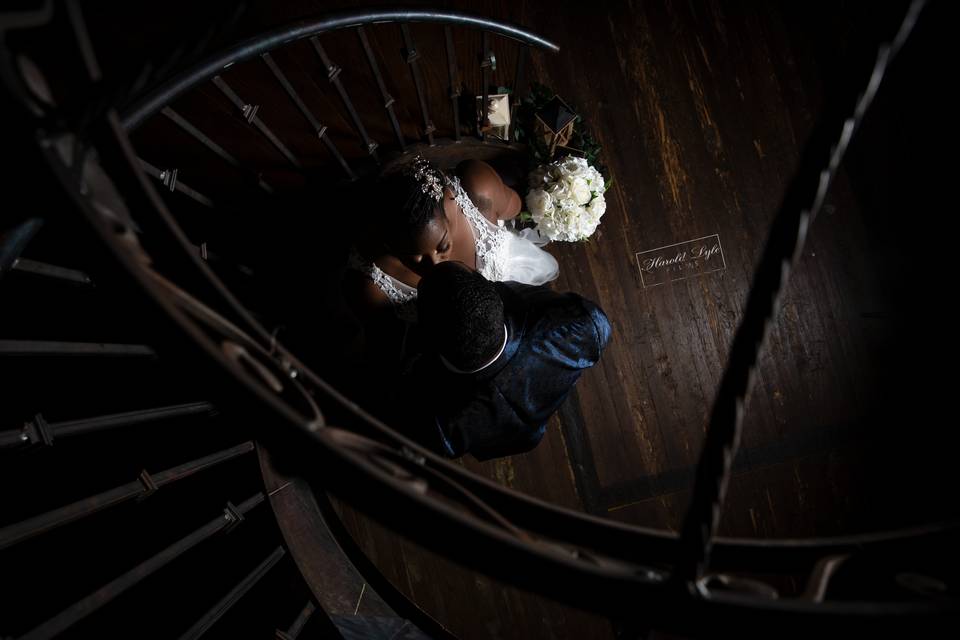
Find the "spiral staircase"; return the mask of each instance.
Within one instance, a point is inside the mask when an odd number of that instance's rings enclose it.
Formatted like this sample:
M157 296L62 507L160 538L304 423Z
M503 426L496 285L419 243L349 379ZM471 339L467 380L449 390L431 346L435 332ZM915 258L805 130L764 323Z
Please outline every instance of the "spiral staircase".
M307 240L285 231L307 229L335 242L339 230L328 212L351 205L381 169L421 151L447 167L466 157L507 158L523 153L514 143L486 139L472 120L475 96L485 101L497 56L512 63L514 97L523 91L529 56L557 55L559 47L522 28L451 11L357 11L317 16L230 43L229 19L201 26L126 78L105 77L79 2L45 3L32 10L0 12L4 147L9 164L2 176L5 200L0 227L0 359L4 380L0 431L0 575L0 638L86 637L453 637L447 621L433 619L394 586L354 540L341 518L346 505L474 570L616 620L624 638L658 631L700 637L735 624L738 636L805 635L822 630L886 633L956 624L956 587L934 578L956 554L957 522L837 539L754 541L715 538L713 533L755 355L796 251L868 100L858 103L857 112L826 115L773 227L716 404L686 528L678 535L633 527L569 511L508 490L424 450L341 393L357 335L335 303L333 276L318 295L288 290L289 273L329 272L343 252L311 261ZM253 167L176 107L196 91L214 92L236 111L231 123L275 150L276 166ZM222 166L227 187L213 194L191 183L190 170L147 158L131 140L158 118L172 122L194 146L172 145L188 167L192 155ZM261 77L311 132L326 169L320 171L285 142L270 117L243 93ZM344 131L321 121L284 63L283 49L308 47L343 115ZM381 129L393 135L375 141L341 78L353 70L364 73L383 103ZM451 130L438 130L423 91L425 66L448 76ZM480 42L474 94L459 85L456 39ZM865 587L877 565L893 566L913 597L896 599ZM412 23L443 32L447 59L429 61L418 54ZM388 32L401 41L408 78L389 74L375 36ZM783 598L752 574L798 575L808 587L801 597ZM335 33L356 39L365 55L345 69L325 40ZM320 348L295 329L295 317L305 317L332 339ZM415 105L406 121L391 93L402 81ZM276 213L270 235L255 214L267 207ZM833 580L841 564L857 579ZM327 211L310 211L319 198ZM265 247L281 236L285 247Z

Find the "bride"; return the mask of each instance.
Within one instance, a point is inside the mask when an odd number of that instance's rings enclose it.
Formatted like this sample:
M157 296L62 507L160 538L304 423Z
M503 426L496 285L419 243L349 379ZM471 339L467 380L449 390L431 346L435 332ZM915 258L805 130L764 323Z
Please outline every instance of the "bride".
M373 217L374 223L367 241L354 247L343 285L348 303L363 320L383 316L385 312L412 323L416 318L416 285L428 269L441 262L451 260L462 262L478 271L490 281L512 281L538 285L554 280L558 274L558 265L552 255L504 224L519 215L521 202L517 192L505 185L490 164L476 160L465 161L458 166L454 175L447 175L420 155L404 171L382 180Z

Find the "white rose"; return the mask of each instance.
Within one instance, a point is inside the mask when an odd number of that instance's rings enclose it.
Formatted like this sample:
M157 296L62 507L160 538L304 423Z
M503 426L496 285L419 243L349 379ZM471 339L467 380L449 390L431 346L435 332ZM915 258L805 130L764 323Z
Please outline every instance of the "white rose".
M526 198L528 208L533 215L543 216L553 211L554 207L551 197L542 189L534 189L529 192Z
M562 215L567 215L572 211L576 211L580 206L576 199L571 194L567 193L562 198L555 200L555 204L561 211Z
M539 167L529 175L530 191L527 197L527 204L541 234L552 240L569 241L583 240L595 232L606 209L604 196L605 182L601 174L583 158L568 156L558 161Z
M592 200L587 207L589 214L598 220L605 213L606 207L605 198L601 195L599 195Z
M581 206L590 202L592 196L591 189L585 178L581 177L574 178L567 178L568 188L569 191L574 200Z
M559 212L560 217L564 222L565 224L569 225L575 222L580 216L582 210L579 205L572 201L567 201L569 202L562 203Z
M587 173L586 178L590 186L591 190L599 194L603 193L605 188L605 181L602 175L595 169L591 167Z
M548 217L537 221L537 230L543 235L553 240L558 240L560 235L559 230L552 217Z
M587 168L587 163L585 159L572 156L568 156L559 162L559 168L562 175L567 176L577 175Z
M569 192L567 185L563 182L559 182L548 185L546 191L553 202L557 207L562 207L565 202L572 200L572 196Z
M543 188L553 197L557 194L565 192L567 185L563 182L551 182Z

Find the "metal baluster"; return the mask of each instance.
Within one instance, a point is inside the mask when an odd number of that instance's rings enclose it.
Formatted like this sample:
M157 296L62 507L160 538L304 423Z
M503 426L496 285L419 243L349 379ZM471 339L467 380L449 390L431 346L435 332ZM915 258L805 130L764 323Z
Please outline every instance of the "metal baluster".
M89 275L81 271L23 258L19 258L13 263L12 270L28 273L35 275L57 279L85 285L93 285L93 282Z
M66 8L71 27L76 38L82 61L91 81L96 82L101 80L102 74L84 19L77 0L67 0Z
M202 205L213 208L214 204L212 200L184 183L178 179L179 170L175 168L165 169L160 169L139 157L139 161L144 172L158 180L172 192L177 191L189 197Z
M231 154L207 136L180 114L170 107L164 107L160 112L165 116L227 163L254 177L259 188L270 195L274 192L273 188L262 179L260 174L254 170L243 167L237 158Z
M180 636L180 640L194 640L202 636L207 631L224 615L274 567L285 554L284 547L278 547L226 595L219 601L185 633Z
M371 10L349 12L310 20L299 20L265 32L256 37L242 41L208 56L165 81L161 82L152 90L133 102L121 115L121 125L129 131L134 130L164 106L172 103L179 96L230 66L250 59L283 44L345 27L356 27L363 24L408 22L420 20L442 24L448 22L458 25L476 28L523 42L535 47L555 53L560 50L557 45L536 35L514 26L451 12L401 10L369 11Z
M155 356L153 349L145 345L45 341L19 340L0 340L0 356L97 356L132 357Z
M395 100L388 92L373 51L368 40L364 26L357 27L357 32L365 52L367 59L378 85L393 129L397 138L401 151L405 151L406 147L401 129L393 107Z
M260 56L274 77L284 90L293 103L304 116L319 138L338 162L352 181L357 177L327 134L327 127L319 122L300 97L290 82L269 53L265 53Z
M222 514L177 542L98 589L24 635L20 640L38 640L52 637L62 632L108 603L138 583L194 547L222 530L230 531L242 522L245 514L265 500L264 493L259 493L237 506L229 502Z
M495 69L495 62L492 62L492 56L489 51L488 34L484 30L482 38L480 64L481 70L481 90L482 100L480 106L478 134L481 141L485 141L486 137L485 128L489 126L488 107L489 94L488 87L488 75L492 63Z
M363 142L368 153L379 163L378 155L376 151L378 144L369 137L363 124L339 78L342 68L332 62L317 37L313 36L310 40L316 52L320 58L328 73L328 80L334 85L352 120Z
M163 420L203 414L211 415L215 413L215 407L207 402L195 402L106 415L89 418L49 423L38 413L32 421L25 423L22 429L0 432L0 449L37 444L52 444L54 438L67 438L113 428L126 427Z
M153 475L143 469L137 479L114 488L0 529L0 550L10 547L18 543L135 498L141 500L153 494L157 489L254 450L255 446L252 440L236 446L186 463Z
M209 262L210 257L210 253L207 246L207 242L203 242L199 245L193 245L191 242L190 244L195 250L198 256L204 261Z
M296 640L311 617L316 609L316 606L312 600L309 600L298 615L296 619L286 631L277 630L275 635L278 640Z
M529 45L519 45L520 49L518 55L513 86L513 94L511 102L511 138L516 139L514 135L516 118L516 108L520 105L522 100L521 93L524 87L525 75L527 61L529 57Z
M429 145L434 146L433 134L435 127L430 118L419 64L419 54L416 49L407 23L402 23L400 26L405 48L406 62L410 67L418 97L424 122L424 129Z
M848 553L828 554L819 559L815 564L809 575L803 592L799 597L814 602L823 602L831 581L840 567L852 556Z
M25 248L42 226L43 220L35 217L28 219L0 236L0 276L14 268Z
M238 109L245 120L260 131L288 161L293 166L298 170L302 169L301 164L289 150L262 121L257 114L260 106L244 102L220 75L212 77L212 82L231 103Z
M449 25L444 26L447 57L448 61L449 93L454 122L454 137L458 143L461 139L459 112L458 105L458 101L461 94L460 88L457 82L457 74L456 55L452 35L452 31Z
M254 271L249 266L231 261L227 262L224 258L214 251L210 250L207 242L201 242L198 246L188 242L198 257L205 262L210 263L217 263L224 264L248 277L254 275Z

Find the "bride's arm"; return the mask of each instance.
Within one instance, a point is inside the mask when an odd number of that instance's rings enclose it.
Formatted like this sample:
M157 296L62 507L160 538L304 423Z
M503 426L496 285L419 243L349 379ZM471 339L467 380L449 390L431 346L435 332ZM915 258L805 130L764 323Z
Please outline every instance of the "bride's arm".
M457 166L457 173L460 177L462 186L469 196L471 200L485 217L492 222L513 219L518 215L522 207L521 199L515 190L504 184L498 173L488 163L477 160L468 160Z
M347 305L356 318L364 325L375 324L393 310L390 301L371 279L355 270L346 270L341 283L341 292Z

